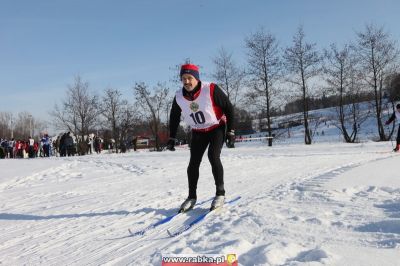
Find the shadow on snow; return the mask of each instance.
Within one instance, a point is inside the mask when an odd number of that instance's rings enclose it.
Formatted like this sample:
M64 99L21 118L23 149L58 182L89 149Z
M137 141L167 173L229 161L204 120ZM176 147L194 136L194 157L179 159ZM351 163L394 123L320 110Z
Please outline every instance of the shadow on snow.
M63 219L89 218L93 217L110 216L116 215L120 216L124 216L136 214L141 213L150 213L154 212L155 215L159 214L164 215L172 214L173 212L172 210L168 210L148 208L144 208L139 210L131 212L129 211L121 211L99 212L88 213L74 214L70 214L48 215L42 215L22 214L4 213L0 213L0 220L16 220L20 221L37 220ZM175 208L174 211L178 211Z

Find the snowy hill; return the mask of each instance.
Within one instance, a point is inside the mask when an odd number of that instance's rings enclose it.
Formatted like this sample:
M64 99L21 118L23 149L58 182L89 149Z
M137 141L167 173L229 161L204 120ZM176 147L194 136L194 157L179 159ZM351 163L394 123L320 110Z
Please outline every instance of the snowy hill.
M313 142L324 142L322 143L331 142L343 142L344 140L339 129L338 114L338 108L334 107L314 110L309 111L309 126L313 133ZM276 142L285 144L290 143L304 143L304 138L303 113L295 113L293 114L285 115L276 117L272 117L272 127L277 128L280 124L284 124L290 122L300 122L298 126L285 129L280 129L273 132L277 135ZM358 104L359 111L359 125L356 142L362 142L374 140L378 140L377 121L375 117L374 102L363 102ZM393 111L388 103L383 109L382 115L383 121L388 120ZM254 127L259 130L259 120L253 120ZM253 137L265 136L267 133L258 133L250 135ZM349 106L345 106L344 109L347 114L351 118L352 114L349 111ZM352 124L350 123L345 125L350 134L352 131ZM391 126L386 126L386 131L391 130ZM394 135L391 139L395 139Z
M299 141L277 141L272 148L261 142L238 142L235 149L223 149L222 156L225 172L227 198L242 197L235 205L225 207L221 212L209 217L179 236L170 237L166 231L189 223L209 207L208 201L190 212L148 231L143 236L131 236L128 231L136 232L175 213L181 202L187 195L186 171L189 155L188 148L179 148L174 152L132 152L125 154L104 154L79 157L15 160L0 160L0 265L161 265L161 254L237 254L241 265L399 265L400 231L400 174L398 174L399 154L391 153L392 143L367 141L356 144L345 144L333 134L324 134L332 138L328 141L317 140L315 144L306 146ZM205 155L201 166L198 193L199 201L204 201L213 196L215 188L210 166ZM300 129L293 134L302 137Z

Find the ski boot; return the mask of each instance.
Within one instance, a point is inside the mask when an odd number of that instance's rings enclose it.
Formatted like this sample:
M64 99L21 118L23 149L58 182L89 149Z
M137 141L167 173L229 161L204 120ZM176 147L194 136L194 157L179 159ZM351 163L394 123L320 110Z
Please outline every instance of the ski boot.
M395 152L398 152L400 149L400 144L398 143L396 143L396 147L392 150Z
M196 202L196 199L187 198L182 204L180 208L179 213L187 212L187 211L191 210L194 206Z
M225 201L225 196L215 196L215 197L212 202L211 206L210 211L212 211L223 206Z

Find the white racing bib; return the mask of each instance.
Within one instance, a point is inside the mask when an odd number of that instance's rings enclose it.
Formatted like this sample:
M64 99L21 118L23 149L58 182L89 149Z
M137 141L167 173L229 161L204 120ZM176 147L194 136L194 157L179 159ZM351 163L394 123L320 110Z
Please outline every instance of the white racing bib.
M192 101L187 100L184 96L181 89L176 92L176 101L182 110L182 114L184 122L190 126L193 130L207 131L212 129L219 125L222 114L219 107L216 107L213 102L213 98L211 86L214 86L210 83L202 83L202 86L200 90L200 93L196 99Z

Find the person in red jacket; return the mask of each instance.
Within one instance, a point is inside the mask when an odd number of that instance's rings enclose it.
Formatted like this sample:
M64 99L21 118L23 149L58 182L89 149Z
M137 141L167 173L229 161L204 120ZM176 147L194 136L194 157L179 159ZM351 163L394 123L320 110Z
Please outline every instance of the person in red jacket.
M385 124L388 125L397 119L398 120L400 121L400 104L398 104L396 105L396 109L393 113L389 119ZM400 123L398 128L396 142L396 146L394 150L396 152L398 152L400 148Z
M185 123L191 127L192 131L192 137L190 147L190 161L187 169L189 192L188 198L182 204L180 208L180 212L184 212L191 209L195 205L197 198L196 190L199 177L199 169L203 155L208 147L208 158L210 162L216 187L216 195L211 205L211 209L217 208L223 205L225 200L224 178L223 167L220 158L221 149L226 138L233 144L235 136L233 127L234 117L234 111L231 103L223 91L215 84L200 81L199 74L199 69L196 65L190 64L186 64L181 66L180 76L183 87L177 91L171 108L170 117L170 139L167 144L167 149L174 151L175 139L181 116L182 115Z
M38 142L35 141L34 144L34 156L35 158L38 157L39 146Z

